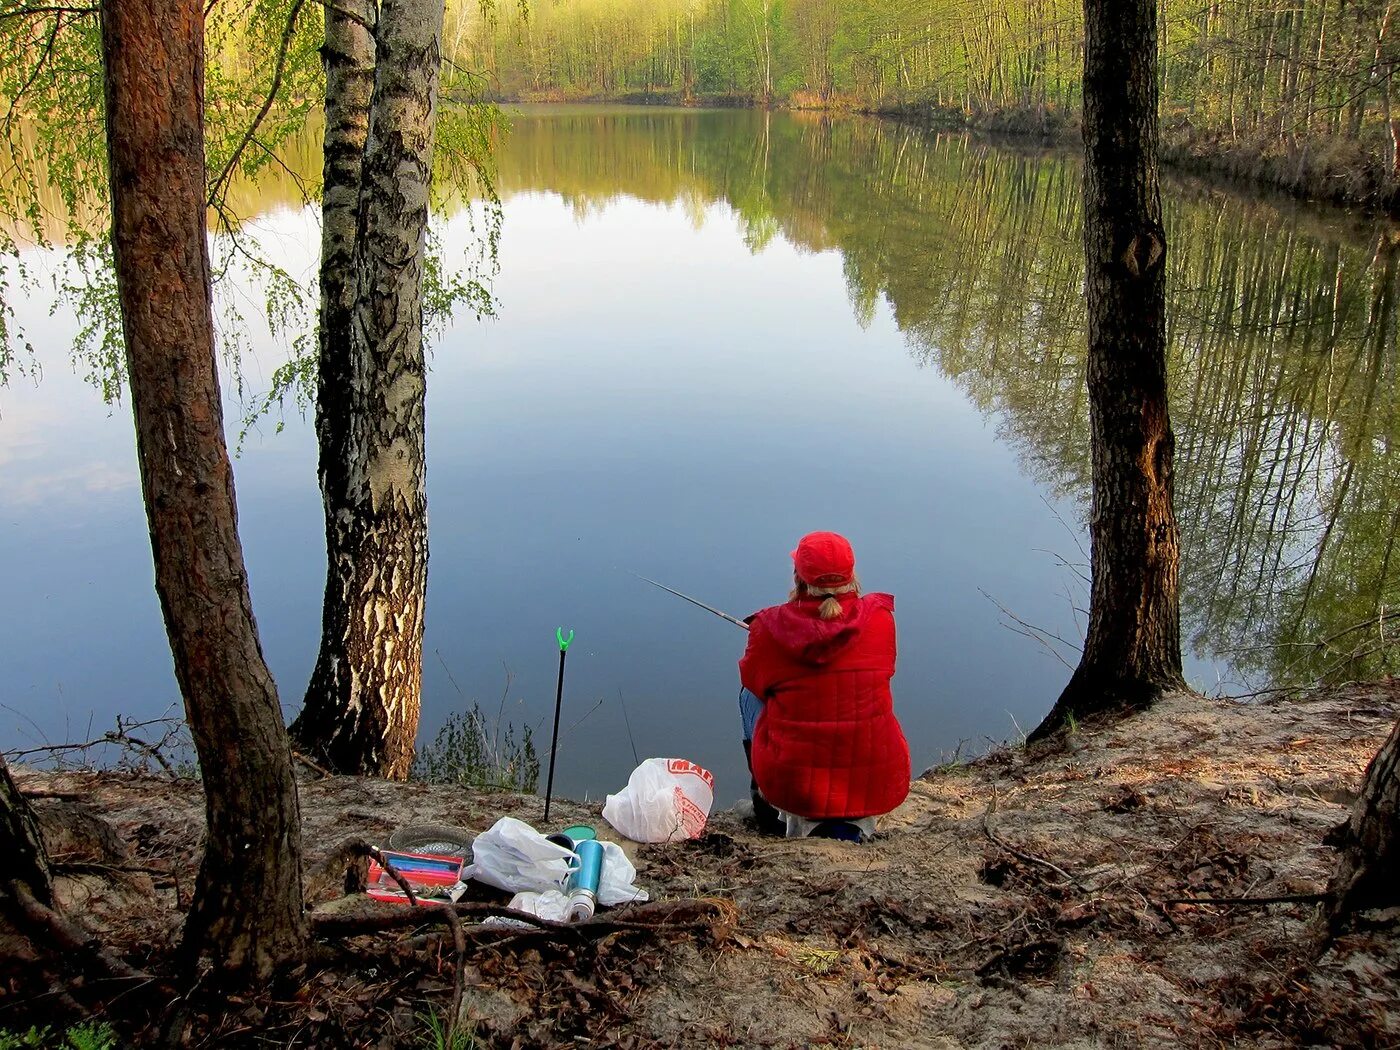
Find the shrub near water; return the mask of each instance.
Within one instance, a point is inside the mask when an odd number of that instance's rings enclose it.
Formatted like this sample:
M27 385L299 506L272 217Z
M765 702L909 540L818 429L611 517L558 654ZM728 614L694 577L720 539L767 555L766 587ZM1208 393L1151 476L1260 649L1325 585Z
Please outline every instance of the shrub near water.
M536 789L540 767L533 740L533 730L524 724L518 734L513 724L502 725L499 715L493 727L489 726L477 703L469 711L451 714L429 745L420 749L415 759L413 774L415 779L431 783L460 785L481 789L532 792Z

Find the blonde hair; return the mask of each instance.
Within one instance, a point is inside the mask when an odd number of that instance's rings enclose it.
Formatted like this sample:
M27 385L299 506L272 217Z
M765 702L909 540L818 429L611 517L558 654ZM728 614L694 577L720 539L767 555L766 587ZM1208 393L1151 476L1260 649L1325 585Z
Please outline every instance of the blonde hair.
M820 618L828 621L841 615L842 608L837 596L852 593L858 596L861 592L858 576L853 573L850 580L847 584L835 587L816 587L807 583L794 573L794 587L789 595L789 601L804 597L813 598L825 598L818 611Z

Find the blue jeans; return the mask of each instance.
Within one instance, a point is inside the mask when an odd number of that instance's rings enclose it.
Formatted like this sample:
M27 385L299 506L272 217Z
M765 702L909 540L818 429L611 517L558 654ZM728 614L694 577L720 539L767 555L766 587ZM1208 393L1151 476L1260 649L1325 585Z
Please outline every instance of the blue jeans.
M742 726L743 740L747 742L752 740L757 720L763 708L763 701L755 694L742 686L738 695L738 703Z

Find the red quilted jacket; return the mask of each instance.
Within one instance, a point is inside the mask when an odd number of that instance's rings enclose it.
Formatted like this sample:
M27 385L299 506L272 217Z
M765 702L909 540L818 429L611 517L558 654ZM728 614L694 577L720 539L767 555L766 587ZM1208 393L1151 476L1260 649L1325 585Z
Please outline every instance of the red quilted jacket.
M908 794L911 773L909 748L893 710L889 682L895 670L896 640L892 595L877 593L863 596L841 595L842 616L823 621L817 613L822 600L801 598L759 611L751 619L748 647L739 665L742 684L766 702L755 729L752 750L753 775L763 796L781 810L812 819L865 817L886 813L898 806Z

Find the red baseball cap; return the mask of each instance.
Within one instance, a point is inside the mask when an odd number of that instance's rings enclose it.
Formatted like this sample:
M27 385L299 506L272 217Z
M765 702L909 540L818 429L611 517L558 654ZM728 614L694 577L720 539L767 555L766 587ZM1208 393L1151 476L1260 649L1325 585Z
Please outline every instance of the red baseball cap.
M809 585L824 587L839 587L850 583L854 573L855 557L851 544L842 536L833 532L813 532L802 537L795 550L791 552L795 570L799 578Z

